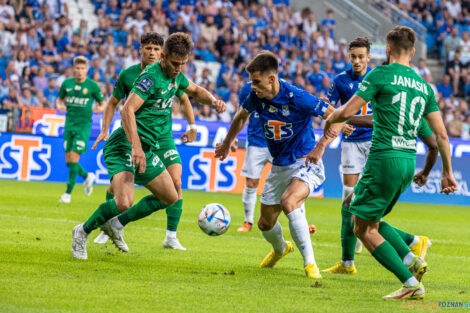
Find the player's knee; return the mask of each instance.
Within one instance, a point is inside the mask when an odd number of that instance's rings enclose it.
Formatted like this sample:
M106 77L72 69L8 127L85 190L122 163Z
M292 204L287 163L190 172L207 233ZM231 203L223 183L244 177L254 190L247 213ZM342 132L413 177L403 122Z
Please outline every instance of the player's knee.
M181 180L172 181L174 182L174 184L175 188L177 192L177 193L181 191L182 187L182 185Z
M298 208L297 203L298 202L291 198L293 197L283 196L281 199L281 206L285 214L287 214Z
M274 223L270 223L269 221L262 217L260 217L257 224L259 229L262 231L268 231L272 229L274 225Z
M353 233L360 239L363 239L365 234L366 229L360 225L359 226L356 222L354 225Z
M115 197L115 202L118 209L118 210L122 212L128 210L133 204L133 197L125 196L123 197Z
M167 194L164 200L163 198L162 200L167 206L169 206L177 202L178 200L178 195L176 191L175 189L175 191Z
M246 186L249 188L257 188L258 186L259 180L257 179L251 179L247 178L246 181Z

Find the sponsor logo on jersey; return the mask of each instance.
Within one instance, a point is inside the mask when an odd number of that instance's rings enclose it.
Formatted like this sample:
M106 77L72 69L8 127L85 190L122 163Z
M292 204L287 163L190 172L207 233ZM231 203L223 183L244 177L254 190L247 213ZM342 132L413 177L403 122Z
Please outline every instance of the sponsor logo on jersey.
M282 140L289 138L293 135L292 124L292 123L283 122L283 121L270 120L265 124L264 125L265 135L266 139L273 140L277 141Z
M81 86L80 85L76 85L74 89L77 91L81 90Z
M68 88L67 87L66 92L69 92L73 90L73 88Z
M30 136L12 135L10 141L5 141L0 147L0 178L5 178L23 180L46 180L49 176L51 172L51 166L50 162L51 156L51 145L43 143L42 137Z
M408 140L401 136L393 136L392 139L392 147L395 148L401 149L416 150L416 140L412 139L413 140Z

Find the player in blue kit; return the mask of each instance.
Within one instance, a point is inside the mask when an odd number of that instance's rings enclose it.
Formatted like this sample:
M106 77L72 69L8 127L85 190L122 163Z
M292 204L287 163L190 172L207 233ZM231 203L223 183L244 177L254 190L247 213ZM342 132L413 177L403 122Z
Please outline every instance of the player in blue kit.
M257 194L256 194L262 170L267 163L272 163L272 158L267 147L266 139L265 139L262 125L258 113L250 114L249 120L247 137L248 145L241 175L246 176L246 182L242 197L245 217L244 224L238 228L238 232L249 232L252 228L254 217L254 212L257 199ZM251 82L247 82L241 89L239 93L239 100L241 104L249 95L251 91Z
M242 226L237 229L240 232L247 232L251 231L254 219L254 212L257 199L257 189L259 184L259 180L263 169L268 162L272 164L272 158L268 148L264 134L263 127L258 113L250 114L248 125L247 139L248 145L241 175L246 177L246 182L242 197L243 206L244 208L245 220ZM251 91L251 82L247 82L241 89L239 93L239 100L241 104L249 95ZM313 234L317 228L313 225L309 225L309 232Z
M266 182L261 199L261 212L258 225L265 239L272 245L273 249L263 260L259 267L273 267L280 258L293 251L292 243L284 241L282 228L277 220L280 213L284 212L288 218L291 234L304 259L304 268L307 278L322 278L316 264L309 234L308 225L303 211L302 205L311 192L323 182L325 178L323 165L321 161L317 164L307 163L305 157L315 146L315 140L312 123L312 116L318 116L325 119L335 110L332 106L307 92L297 88L278 78L278 62L276 56L268 51L262 51L251 60L246 68L252 82L252 91L242 105L243 109L238 111L224 140L216 146L215 157L224 160L227 156L231 145L248 120L251 113L258 113L260 118L269 150L273 158L273 165Z

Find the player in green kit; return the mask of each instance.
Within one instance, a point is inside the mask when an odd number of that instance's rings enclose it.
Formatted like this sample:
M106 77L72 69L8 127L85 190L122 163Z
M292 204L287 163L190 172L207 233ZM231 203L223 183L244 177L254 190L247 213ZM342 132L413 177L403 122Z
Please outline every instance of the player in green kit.
M89 196L92 192L92 187L95 177L94 173L87 173L78 162L81 154L86 153L88 140L90 135L91 121L92 112L98 113L103 111L104 105L104 98L97 83L87 77L88 65L87 60L84 56L79 56L74 59L73 65L74 77L66 79L61 85L56 105L60 112L67 110L64 134L64 146L66 157L67 166L69 167L69 173L66 191L61 197L59 202L67 203L71 203L71 194L74 187L77 174L85 178L84 187L85 196ZM95 100L99 104L93 109L93 103Z
M355 196L352 201L349 210L354 217L354 233L377 260L400 280L403 286L394 293L384 296L385 299L415 299L424 297L425 290L421 280L427 269L427 264L420 258L412 254L404 241L390 225L380 220L390 212L402 192L409 186L413 179L416 155L416 136L423 115L436 136L438 148L441 155L443 168L441 184L441 193L449 194L457 190L457 185L453 177L448 137L432 89L409 65L410 60L414 53L415 32L408 27L398 26L388 33L386 51L391 64L375 68L365 77L355 95L344 105L336 110L328 119L325 126L325 132L329 131L333 124L344 122L356 113L362 106L371 100L374 117L374 124L372 144L363 175L354 190Z
M159 149L159 140L171 131L171 112L173 98L180 89L201 103L211 104L219 114L225 110L225 103L217 99L206 90L196 85L187 79L181 71L188 59L192 46L191 38L188 34L180 33L175 33L166 38L160 62L147 66L136 80L121 112L122 120L122 127L114 131L107 142L104 149L104 156L111 182L114 198L102 203L86 222L76 226L73 231L72 256L79 259L87 259L86 245L88 234L93 230L99 227L107 234L119 249L126 252L128 248L123 239L123 227L131 221L135 221L159 210L165 209L178 201L178 194L173 181L165 166L155 151ZM153 193L145 197L134 205L134 182L144 186Z
M159 34L154 32L150 32L142 35L139 51L142 57L142 61L123 70L120 74L112 94L104 111L102 129L92 148L94 150L100 141L107 141L109 134L109 127L117 106L121 100L127 97L131 91L134 82L147 66L153 64L159 60L164 41L163 37ZM166 248L182 250L186 250L179 242L176 236L177 227L182 213L182 202L181 181L182 169L181 160L175 146L171 130L170 132L159 139L159 147L155 151L164 164L173 180L178 194L178 200L174 205L170 206L166 209L167 217L167 233L163 245ZM189 125L189 130L185 132L181 138L183 142L193 142L196 138L196 130L194 114L191 104L187 95L179 89L176 95L178 97L184 113ZM106 243L108 239L107 235L102 232L93 241L97 243ZM106 201L114 197L113 191L110 185L106 194Z

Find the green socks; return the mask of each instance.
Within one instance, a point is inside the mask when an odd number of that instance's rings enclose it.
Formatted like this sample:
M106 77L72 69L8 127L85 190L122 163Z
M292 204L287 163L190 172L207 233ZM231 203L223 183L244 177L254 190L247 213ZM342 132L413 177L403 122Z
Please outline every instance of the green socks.
M355 253L355 249L357 238L353 232L354 224L351 220L352 214L348 211L344 205L342 205L341 212L342 218L341 231L342 261L354 260Z
M117 207L114 199L105 202L101 204L88 220L84 223L83 228L86 233L90 233L93 230L97 228L111 218L120 214L120 212Z
M130 222L138 220L147 216L154 212L165 208L166 204L152 195L148 195L140 200L138 203L119 215L118 218L119 222L124 226Z
M393 227L388 224L387 222L381 221L379 224L379 228L378 230L380 234L385 240L391 244L396 251L402 260L409 253L411 252L408 246L398 234Z
M172 231L176 231L182 214L183 199L179 199L177 202L172 205L167 207L166 209L167 219L167 230Z
M114 199L114 194L110 193L107 189L106 194L106 201L113 199Z
M87 178L88 174L79 163L75 162L68 162L67 165L69 168L69 173L67 185L66 193L71 194L72 191L74 187L77 175L79 175L85 179Z
M88 175L88 171L87 173L82 166L78 163L76 163L78 166L78 176L79 174L82 178L86 179Z
M69 174L68 179L66 193L70 195L74 187L77 175L79 171L79 164L75 162L70 162L66 164L69 168Z
M414 235L412 235L394 227L393 227L395 231L403 240L406 244L408 246L412 243L414 239Z
M413 276L411 272L408 269L403 263L398 254L392 245L387 241L385 241L375 249L372 253L375 259L391 272L403 283L404 283Z

